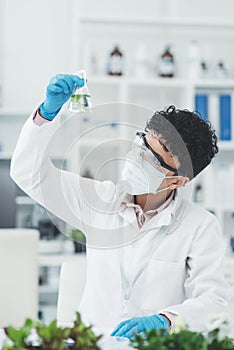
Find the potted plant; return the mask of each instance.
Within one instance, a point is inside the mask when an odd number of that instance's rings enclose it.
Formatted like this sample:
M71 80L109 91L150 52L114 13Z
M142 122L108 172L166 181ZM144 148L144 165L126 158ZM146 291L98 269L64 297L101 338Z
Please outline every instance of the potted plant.
M87 327L82 321L80 314L76 312L76 318L73 327L69 328L62 328L57 326L57 322L54 320L48 326L38 321L32 321L31 319L27 319L22 327L18 329L10 326L5 329L7 337L7 340L3 346L3 350L63 350L67 349L74 350L99 350L98 342L103 335L95 335L91 326Z
M70 236L74 243L74 249L75 253L79 253L86 252L86 238L84 234L81 230L76 229L72 229L71 234Z
M34 323L31 319L27 319L22 327L18 329L11 326L8 326L5 330L7 336L9 340L3 347L4 350L22 350L29 349L27 341L28 338L34 325Z

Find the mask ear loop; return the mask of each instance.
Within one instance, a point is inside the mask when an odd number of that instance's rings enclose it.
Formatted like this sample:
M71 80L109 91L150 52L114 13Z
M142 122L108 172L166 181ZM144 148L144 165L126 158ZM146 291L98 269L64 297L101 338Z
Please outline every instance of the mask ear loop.
M167 179L174 178L182 178L185 176L181 175L177 175L173 176L172 175L170 176L165 176L164 179L166 179L169 178Z
M165 176L164 179L179 178L183 178L183 176L182 175L178 175L176 176ZM166 190L171 189L170 185L169 187L164 188L155 192L154 194L160 193ZM173 190L177 189L175 188L173 189L171 190Z
M162 192L168 189L172 189L169 187L165 187L167 188L164 188L155 192L154 194L157 194Z

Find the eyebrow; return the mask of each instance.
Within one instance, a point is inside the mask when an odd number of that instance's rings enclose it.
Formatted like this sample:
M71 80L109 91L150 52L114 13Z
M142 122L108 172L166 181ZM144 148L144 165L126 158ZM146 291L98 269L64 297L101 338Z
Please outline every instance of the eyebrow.
M171 153L171 158L173 158L173 154L172 153L161 140L158 136L158 135L155 134L157 133L153 134L155 133L149 135L153 135L151 136L156 137L158 141L163 148L164 151L167 152ZM162 156L163 162L164 160Z
M162 146L164 150L164 151L169 152L169 150L165 145L159 138L158 140L160 144L161 146L162 144Z

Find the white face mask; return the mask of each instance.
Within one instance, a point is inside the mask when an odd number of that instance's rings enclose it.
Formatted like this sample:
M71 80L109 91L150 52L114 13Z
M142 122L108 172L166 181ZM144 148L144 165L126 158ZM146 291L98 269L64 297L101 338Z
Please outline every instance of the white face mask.
M165 178L173 178L176 176L166 176L165 173L161 172L157 169L152 166L143 158L138 154L136 154L133 149L127 154L127 158L122 172L122 179L124 188L127 193L134 195L139 195L144 194L151 193L155 194L165 190L169 188L169 187L162 189L157 191L160 185Z

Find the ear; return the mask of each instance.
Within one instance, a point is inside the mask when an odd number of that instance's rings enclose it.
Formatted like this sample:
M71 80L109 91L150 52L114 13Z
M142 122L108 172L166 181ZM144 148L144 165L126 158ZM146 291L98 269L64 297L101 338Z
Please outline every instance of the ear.
M175 179L174 179L172 184L170 185L170 189L174 189L179 188L186 185L189 181L189 178L184 176L177 176L179 177L175 177Z

